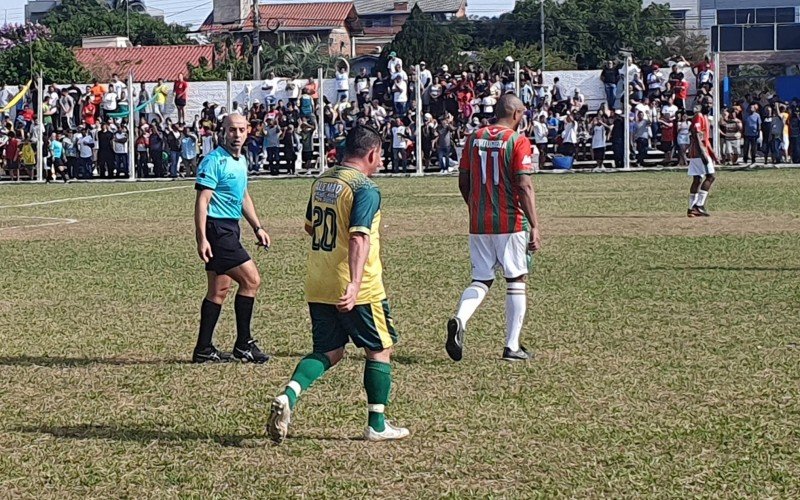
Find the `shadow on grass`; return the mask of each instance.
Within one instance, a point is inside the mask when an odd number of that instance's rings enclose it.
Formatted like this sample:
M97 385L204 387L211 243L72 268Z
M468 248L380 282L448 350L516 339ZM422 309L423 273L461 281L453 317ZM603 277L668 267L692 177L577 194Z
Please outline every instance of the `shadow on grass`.
M666 217L660 217L656 214L651 215L569 215L555 216L551 218L556 219L645 219L668 218L674 218L671 215Z
M744 266L740 267L732 266L656 266L648 268L649 270L658 271L732 271L736 272L741 271L781 272L796 272L800 271L800 267L760 267Z
M266 439L264 435L215 435L190 431L157 430L139 427L121 427L98 424L82 424L71 426L50 426L46 425L19 427L11 430L18 432L37 434L48 434L58 438L77 439L109 439L119 441L127 441L147 443L155 441L173 442L194 441L209 441L228 447L246 447L249 441L261 441Z
M134 359L118 358L66 357L36 356L30 356L22 355L20 356L0 356L0 366L36 366L59 367L80 367L94 365L128 366L145 365L156 365L187 364L191 362L188 357L184 359Z
M303 358L307 356L311 353L311 350L304 352L280 351L281 350L273 351L266 349L265 352L272 357L277 358Z
M392 354L391 361L401 365L442 365L451 363L449 359L446 359L446 355L439 357L429 357L406 354Z
M352 437L344 436L337 436L315 435L301 435L289 434L286 441L332 441L349 442L364 441L364 436L356 436Z

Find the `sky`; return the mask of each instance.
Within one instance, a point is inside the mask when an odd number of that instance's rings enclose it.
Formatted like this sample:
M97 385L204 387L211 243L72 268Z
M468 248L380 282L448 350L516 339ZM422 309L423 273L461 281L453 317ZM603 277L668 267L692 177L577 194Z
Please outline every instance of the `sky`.
M165 10L167 22L177 22L181 24L189 24L195 27L201 23L210 12L212 7L212 0L145 0L146 6ZM513 9L515 0L468 0L468 15L493 16ZM2 0L0 7L0 25L7 21L9 23L19 23L24 21L24 7L28 0Z

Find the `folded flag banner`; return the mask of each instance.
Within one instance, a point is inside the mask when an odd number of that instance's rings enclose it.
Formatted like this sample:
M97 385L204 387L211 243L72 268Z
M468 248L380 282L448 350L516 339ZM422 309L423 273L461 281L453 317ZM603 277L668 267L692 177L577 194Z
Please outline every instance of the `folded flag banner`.
M28 92L32 82L30 79L23 87L8 103L5 107L0 108L0 113L5 113L14 108L18 101L24 97Z
M122 103L124 104L120 104L120 107L126 107L124 111L115 112L106 114L107 117L118 118L123 118L128 116L129 112L127 108L127 103ZM137 106L134 110L134 113L139 112L149 105L155 101L155 96Z

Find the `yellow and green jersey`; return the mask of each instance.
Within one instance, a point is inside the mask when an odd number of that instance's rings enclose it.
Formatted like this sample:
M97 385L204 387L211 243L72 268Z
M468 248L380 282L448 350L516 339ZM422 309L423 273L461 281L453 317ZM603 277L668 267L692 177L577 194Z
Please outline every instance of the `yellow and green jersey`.
M305 291L307 301L311 303L337 304L350 281L349 256L349 239L351 233L358 232L370 235L370 248L356 305L379 303L386 298L382 280L382 267L380 259L380 192L376 184L359 171L350 167L338 166L327 171L313 183L306 213L306 224L313 229L311 246L308 256L307 275Z

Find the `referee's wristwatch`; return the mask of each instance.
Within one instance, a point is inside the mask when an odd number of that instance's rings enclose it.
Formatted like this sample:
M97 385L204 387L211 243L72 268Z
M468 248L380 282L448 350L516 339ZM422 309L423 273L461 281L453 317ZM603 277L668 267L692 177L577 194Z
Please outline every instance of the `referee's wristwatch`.
M261 226L259 226L254 229L254 233L257 235L260 230L264 230L265 229Z

